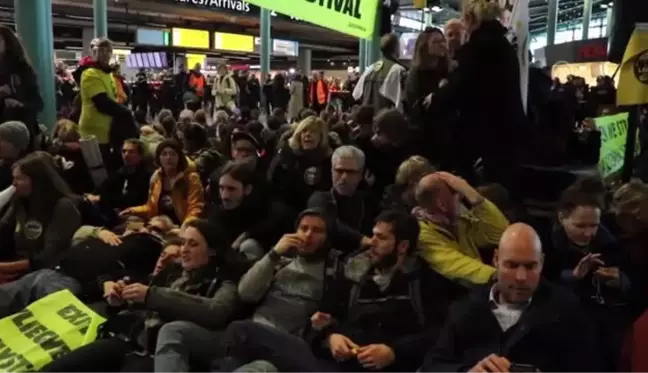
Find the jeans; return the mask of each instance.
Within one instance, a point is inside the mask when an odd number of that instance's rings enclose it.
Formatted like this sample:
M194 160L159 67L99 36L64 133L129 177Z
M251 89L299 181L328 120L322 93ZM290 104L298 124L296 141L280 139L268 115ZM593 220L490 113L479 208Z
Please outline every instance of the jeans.
M249 320L231 322L224 334L223 340L228 356L241 365L261 360L274 366L279 372L330 372L339 370L335 363L321 360L314 355L309 344L301 338L287 333L281 330Z
M27 274L15 281L0 285L0 318L5 317L20 311L32 303L48 295L64 289L68 289L75 294L81 293L81 284L75 279L55 270L49 269L42 269Z
M223 357L223 351L221 347L221 340L222 332L207 329L190 322L184 321L175 321L163 325L159 331L157 339L156 350L154 361L154 368L155 372L190 372L192 363L197 363L208 367L211 363Z

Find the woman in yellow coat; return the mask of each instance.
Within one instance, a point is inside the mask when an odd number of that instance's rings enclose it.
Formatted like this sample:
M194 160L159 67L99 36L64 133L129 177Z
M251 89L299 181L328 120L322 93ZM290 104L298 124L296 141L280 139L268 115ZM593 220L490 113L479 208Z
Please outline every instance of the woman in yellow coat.
M143 205L129 208L121 212L120 216L134 215L149 219L159 215L166 215L177 224L182 224L187 221L197 218L201 215L204 207L204 191L198 174L185 156L180 144L174 140L165 140L157 146L155 157L156 163L159 167L151 177L148 202Z

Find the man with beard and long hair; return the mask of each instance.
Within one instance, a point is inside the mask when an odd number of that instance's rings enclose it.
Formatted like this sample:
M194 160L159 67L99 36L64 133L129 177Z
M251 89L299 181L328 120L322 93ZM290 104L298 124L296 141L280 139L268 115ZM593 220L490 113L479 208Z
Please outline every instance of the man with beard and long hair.
M430 269L418 259L416 252L419 230L415 217L401 212L385 211L376 219L370 249L352 255L338 267L334 275L327 274L324 298L321 305L311 318L311 332L306 340L270 329L237 322L228 327L226 339L230 347L230 356L235 355L239 363L249 363L263 361L271 364L279 371L364 371L368 370L415 371L420 365L426 352L425 345L434 341L438 324L442 323L441 309L432 298L435 291Z

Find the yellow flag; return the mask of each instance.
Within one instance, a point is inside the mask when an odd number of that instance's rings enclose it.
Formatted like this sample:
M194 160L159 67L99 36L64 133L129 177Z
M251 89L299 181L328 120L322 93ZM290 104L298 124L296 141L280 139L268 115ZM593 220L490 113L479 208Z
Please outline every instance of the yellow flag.
M617 91L617 106L623 106L638 105L648 103L648 24L637 24L635 29L627 45L620 70L619 79L619 83Z

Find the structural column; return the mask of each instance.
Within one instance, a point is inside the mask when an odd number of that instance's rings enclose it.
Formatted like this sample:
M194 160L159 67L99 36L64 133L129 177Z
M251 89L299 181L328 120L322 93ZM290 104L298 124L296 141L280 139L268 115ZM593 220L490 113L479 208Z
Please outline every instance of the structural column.
M39 117L40 123L46 125L49 129L53 129L57 118L55 89L54 54L52 12L52 0L14 0L16 30L22 40L27 54L37 74L39 89L44 105Z
M265 8L261 8L260 17L260 27L261 49L260 53L261 75L261 87L262 107L267 108L267 98L263 94L263 87L270 73L270 63L272 42L271 39L271 11Z
M307 77L311 75L312 65L312 50L309 48L305 48L299 47L298 58L298 67L302 72L303 75L307 76Z
M589 30L592 11L592 0L584 0L583 18L582 29L582 40L586 40L589 39Z
M94 38L107 37L108 35L107 7L107 0L93 0L94 31Z
M555 39L557 27L558 10L558 6L559 0L549 0L548 5L548 11L547 34L547 45L550 46L555 44Z
M361 73L365 71L366 65L366 60L367 40L363 39L359 39L359 51L358 66Z
M608 7L606 14L606 31L605 36L608 37L611 35L611 32L614 26L614 7Z
M381 58L380 45L380 41L381 37L380 32L380 27L382 6L379 4L376 14L376 18L373 36L371 41L367 45L367 61L366 66L369 66L377 61Z

